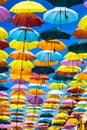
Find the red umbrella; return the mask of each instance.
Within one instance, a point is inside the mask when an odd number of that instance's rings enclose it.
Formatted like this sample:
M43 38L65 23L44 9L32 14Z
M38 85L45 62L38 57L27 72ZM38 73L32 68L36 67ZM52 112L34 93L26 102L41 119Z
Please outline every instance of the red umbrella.
M18 13L20 14L16 14L12 19L11 22L15 24L17 26L24 26L28 27L37 26L41 26L43 23L42 19L34 14L32 13Z
M67 92L72 93L83 93L84 92L84 88L78 87L72 87L68 89Z
M0 49L2 50L9 47L9 45L7 41L5 40L0 40Z

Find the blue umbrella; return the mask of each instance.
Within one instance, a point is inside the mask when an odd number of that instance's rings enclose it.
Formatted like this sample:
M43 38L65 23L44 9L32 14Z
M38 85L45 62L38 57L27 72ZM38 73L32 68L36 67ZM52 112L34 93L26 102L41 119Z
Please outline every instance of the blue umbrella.
M0 80L4 80L8 79L8 76L4 73L0 73Z
M45 113L40 114L40 118L52 118L53 116L53 114L44 112Z
M55 110L53 109L45 109L45 108L41 110L42 114L43 112L47 113L51 112L55 112Z
M71 9L70 9L63 7L57 7L55 8L50 10L45 13L44 14L43 18L45 22L48 22L52 24L67 24L75 21L78 20L78 13Z
M86 108L76 107L78 108L74 108L73 111L74 112L86 112L87 110Z
M45 89L46 89L46 86L45 85L37 84L30 84L27 86L31 89L32 88Z
M39 33L32 29L30 29L25 27L22 27L13 29L9 32L9 36L14 39L18 41L24 41L29 42L38 41L39 37Z
M82 97L87 97L87 92L86 92L82 94Z
M8 90L9 89L2 84L0 84L0 91Z
M50 62L50 61L54 62L59 60L63 57L62 56L60 53L51 51L47 51L45 50L46 51L41 51L36 54L36 60L38 60L44 62Z
M23 120L25 118L22 116L11 116L11 120Z
M10 112L24 112L24 109L20 108L14 108L10 109Z
M51 119L47 118L40 118L38 121L38 123L49 123L50 124L51 123Z

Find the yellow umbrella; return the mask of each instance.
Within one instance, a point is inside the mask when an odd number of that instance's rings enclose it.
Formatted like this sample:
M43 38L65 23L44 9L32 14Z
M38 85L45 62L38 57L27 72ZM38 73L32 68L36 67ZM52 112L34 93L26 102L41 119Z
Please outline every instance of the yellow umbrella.
M0 60L5 59L7 59L9 55L4 51L2 50L0 50Z
M57 71L66 72L81 72L82 69L80 67L74 66L66 66L62 65L59 67L58 68L56 71L57 73Z
M25 42L25 43L21 41L12 40L9 44L10 47L15 49L22 50L23 50L24 47L24 50L30 50L36 48L38 47L36 46L40 43L38 41L30 42Z
M66 46L62 41L58 40L49 40L45 41L47 40L43 40L39 42L41 43L38 44L38 47L43 49L46 50L52 50L55 51L53 50L57 51L66 49Z
M68 119L67 123L74 124L78 124L79 123L78 119L74 118L69 118L71 119Z
M80 28L85 30L86 28L87 30L87 15L84 15L86 16L82 17L78 24L78 28L79 26Z
M55 104L51 103L44 103L43 108L50 108L48 109L52 108L55 109L58 105L58 103Z
M10 108L24 108L26 106L23 104L10 104Z
M34 66L32 62L28 61L19 60L15 60L11 62L10 63L9 65L13 68L17 68L21 69L22 66L22 69L27 69L31 70Z
M31 118L26 117L25 120L30 121L37 121L39 119L37 118L33 118L35 117Z
M11 119L7 116L0 116L0 120L9 120Z
M52 62L54 61L49 61L45 62L47 61L42 62L38 60L35 60L34 63L35 65L42 66L51 66L59 64L58 63L58 61Z
M87 86L87 82L80 80L75 80L77 81L73 81L69 82L69 86L76 87L82 87Z
M47 129L48 130L60 130L60 127L58 126L52 126Z
M78 56L82 59L83 59L87 58L87 53L78 53Z
M40 110L36 110L32 109L33 110L29 109L31 110L26 110L27 113L35 113L33 114L38 113L40 112Z
M36 2L30 1L22 1L24 2L20 2L14 5L10 10L10 12L19 13L26 12L30 13L28 12L42 12L46 11L46 8L42 5Z
M79 55L73 52L68 52L64 57L65 59L72 60L79 60L82 59L78 56Z
M9 104L9 102L7 101L0 101L0 105L4 104L2 105L6 104Z
M3 40L8 38L8 34L6 30L4 28L0 27L0 40Z
M61 95L57 95L53 94L55 95L47 94L46 98L62 98L62 96Z
M67 121L63 119L56 119L58 120L53 119L53 123L65 123Z
M17 96L11 96L11 100L26 100L26 97L25 96L21 96L20 94L20 96L16 95Z
M48 87L51 89L62 89L67 87L67 85L63 83L51 83Z
M29 94L38 95L44 95L45 93L42 89L38 89L34 88L32 90L31 88L28 92Z
M55 118L56 119L66 119L70 116L69 115L63 112L59 113L58 113Z

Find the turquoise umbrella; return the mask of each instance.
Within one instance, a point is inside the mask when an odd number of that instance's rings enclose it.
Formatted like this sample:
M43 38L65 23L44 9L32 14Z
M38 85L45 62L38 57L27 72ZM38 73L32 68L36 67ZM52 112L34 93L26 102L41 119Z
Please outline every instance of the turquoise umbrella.
M87 110L86 108L76 107L78 108L74 108L73 111L74 112L86 112Z
M0 73L0 80L4 80L8 79L8 76L4 73Z
M13 39L17 40L18 41L24 41L29 42L38 41L39 37L39 33L32 29L24 27L21 27L13 29L9 32L9 36Z
M71 9L70 9L63 7L57 7L55 8L50 10L45 13L44 14L43 18L45 22L48 22L52 24L68 24L77 20L78 20L78 13Z
M31 89L32 88L45 89L46 89L46 86L41 84L30 84L27 86Z

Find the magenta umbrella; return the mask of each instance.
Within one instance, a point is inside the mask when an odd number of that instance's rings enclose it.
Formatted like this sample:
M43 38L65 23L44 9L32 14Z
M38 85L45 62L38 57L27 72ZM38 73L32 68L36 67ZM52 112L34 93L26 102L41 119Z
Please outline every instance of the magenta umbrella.
M9 12L5 7L1 6L0 7L0 22L5 22L8 18L12 17L11 16Z
M30 97L29 95L27 99L29 103L34 104L42 104L43 102L43 100L40 96L36 95L31 95Z
M78 103L74 100L70 99L67 99L63 101L62 104L70 104L74 105Z
M82 60L69 60L65 59L61 61L61 64L67 66L82 66L87 64L87 62L86 62Z
M30 113L31 114L27 114L26 117L33 118L38 118L38 114L34 114Z
M67 123L68 124L65 124L63 128L67 129L71 129L75 127L76 125L75 124L71 124Z
M24 90L28 90L28 87L24 85L20 84L16 84L12 86L11 89L13 90L17 90L21 89Z

